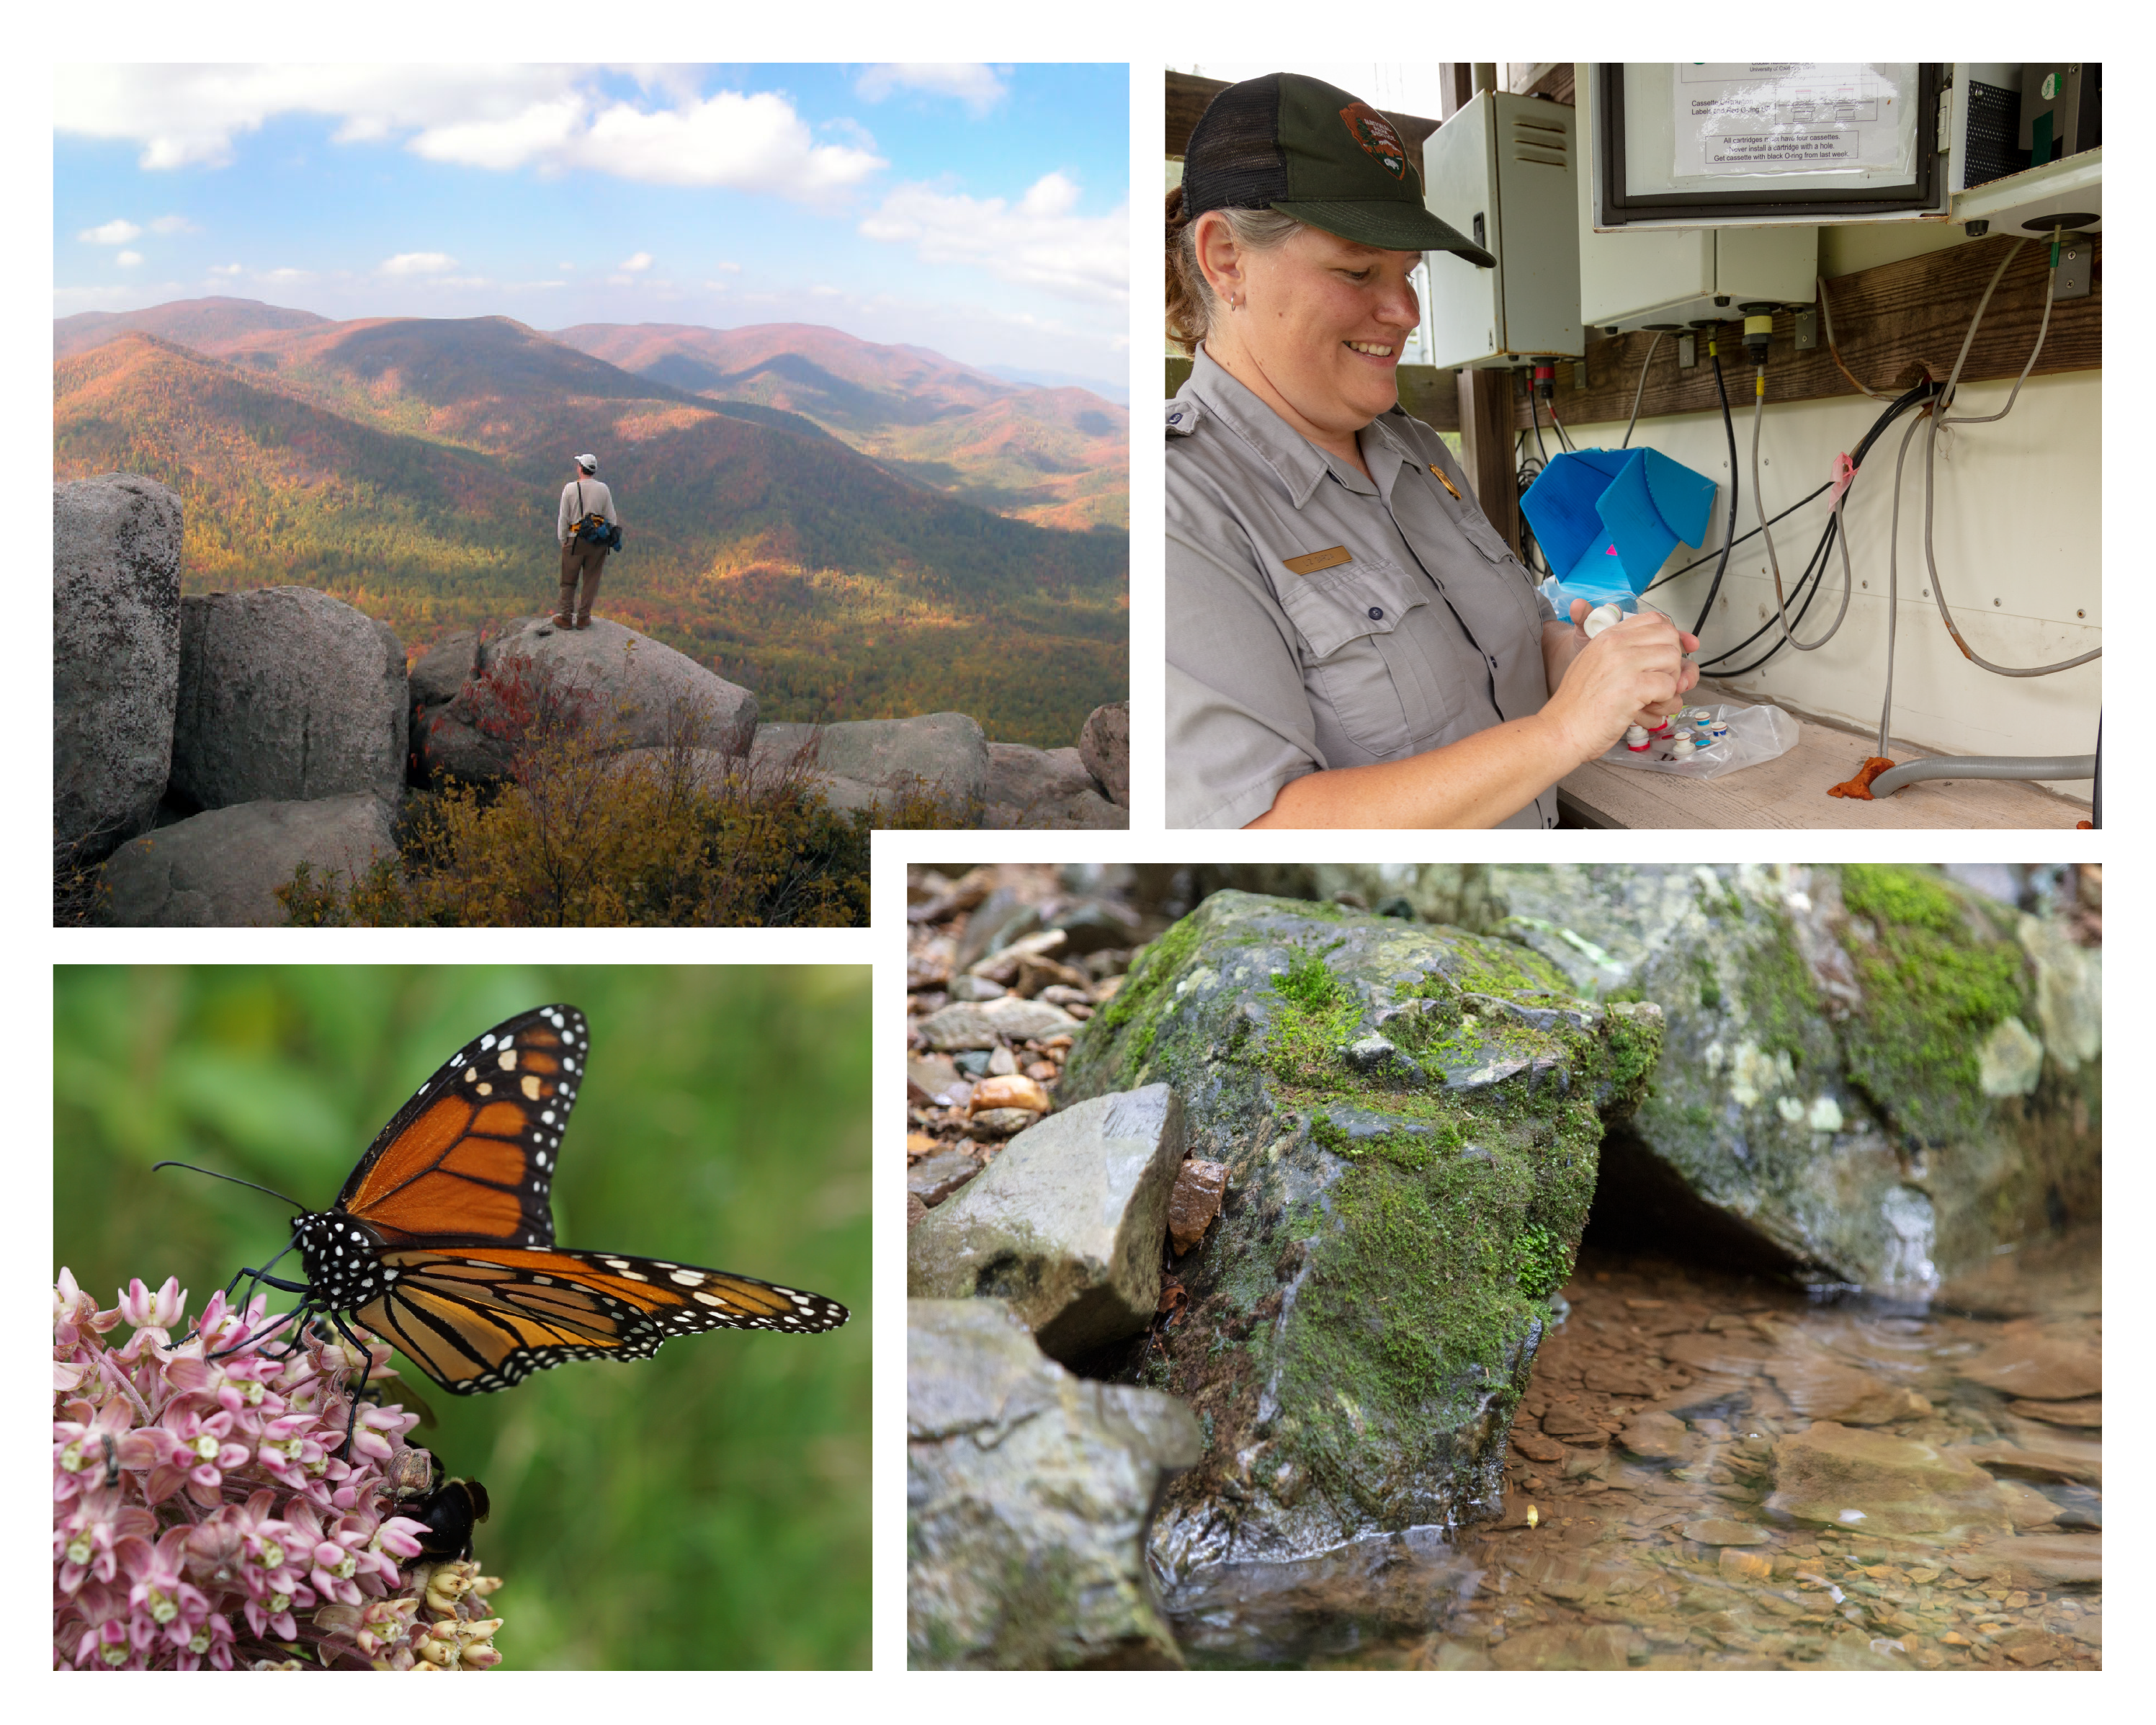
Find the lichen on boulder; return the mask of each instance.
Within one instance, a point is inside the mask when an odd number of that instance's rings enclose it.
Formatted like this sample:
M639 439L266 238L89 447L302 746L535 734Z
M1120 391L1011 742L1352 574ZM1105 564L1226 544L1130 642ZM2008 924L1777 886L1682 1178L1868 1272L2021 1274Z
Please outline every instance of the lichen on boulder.
M1081 1032L1066 1068L1060 1101L1165 1081L1183 1097L1192 1155L1225 1164L1228 1192L1218 1221L1175 1269L1188 1301L1178 1317L1134 1346L1120 1373L1185 1396L1208 1431L1204 1460L1169 1486L1150 1540L1153 1563L1169 1590L1224 1563L1297 1559L1371 1534L1462 1522L1496 1511L1507 1430L1585 1222L1604 1125L1635 1105L1660 1050L1658 1010L1630 1003L1611 1012L1580 999L1558 970L1520 945L1315 904L1219 892L1142 953L1124 986Z

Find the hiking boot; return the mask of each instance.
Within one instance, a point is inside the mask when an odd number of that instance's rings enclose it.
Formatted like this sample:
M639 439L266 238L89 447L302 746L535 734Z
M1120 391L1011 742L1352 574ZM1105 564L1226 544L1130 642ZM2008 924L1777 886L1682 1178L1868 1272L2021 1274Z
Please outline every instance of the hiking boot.
M567 615L557 612L550 620L557 628L570 629L577 626L572 619Z
M578 617L572 626L578 630L583 630L588 628L590 621L588 615Z

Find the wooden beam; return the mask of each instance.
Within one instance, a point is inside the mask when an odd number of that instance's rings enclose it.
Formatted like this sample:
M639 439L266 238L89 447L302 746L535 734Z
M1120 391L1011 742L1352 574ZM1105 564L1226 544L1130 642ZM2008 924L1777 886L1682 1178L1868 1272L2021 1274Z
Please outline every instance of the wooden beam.
M1460 425L1466 472L1485 513L1504 537L1516 557L1520 554L1517 479L1511 420L1514 390L1512 373L1469 368L1457 373Z
M1229 86L1228 82L1169 71L1166 75L1166 158L1182 160L1190 132L1214 95Z
M2013 238L1996 235L1829 280L1826 286L1837 348L1851 373L1876 389L1897 394L1920 380L1926 367L1942 381L1950 371L1985 285ZM2029 358L2042 313L2049 253L2046 242L2031 239L2011 264L1987 307L1962 375L1969 382L2015 378ZM1559 362L1555 406L1566 425L1625 420L1652 335L1635 332L1615 337L1589 337L1585 389L1571 388L1572 365ZM1803 352L1794 348L1794 314L1776 312L1768 356L1768 402L1859 396L1827 352L1825 317L1818 320L1817 347ZM2093 247L2090 295L2054 305L2035 374L2101 368L2102 236L2084 240ZM1702 339L1695 367L1679 369L1674 335L1667 335L1653 357L1640 409L1641 418L1716 409L1717 399ZM1741 342L1742 317L1732 317L1715 330L1733 409L1749 403L1751 366ZM1528 409L1523 399L1513 416L1517 428L1527 428Z
M1471 100L1473 93L1472 65L1467 63L1440 63L1442 119L1448 120Z

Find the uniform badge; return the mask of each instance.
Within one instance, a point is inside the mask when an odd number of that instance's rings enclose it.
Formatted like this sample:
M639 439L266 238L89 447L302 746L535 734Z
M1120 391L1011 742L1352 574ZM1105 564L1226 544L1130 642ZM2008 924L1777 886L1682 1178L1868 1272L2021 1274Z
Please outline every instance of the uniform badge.
M1340 116L1357 144L1395 178L1404 179L1409 163L1404 147L1394 127L1381 113L1366 103L1358 101L1340 111Z

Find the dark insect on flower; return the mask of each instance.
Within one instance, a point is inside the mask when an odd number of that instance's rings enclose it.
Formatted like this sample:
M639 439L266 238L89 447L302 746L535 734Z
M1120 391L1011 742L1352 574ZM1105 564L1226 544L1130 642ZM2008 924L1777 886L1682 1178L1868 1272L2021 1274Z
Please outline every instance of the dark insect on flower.
M418 1537L424 1556L435 1560L471 1558L475 1525L487 1518L490 1508L485 1488L477 1480L447 1479L414 1503L400 1505L398 1513L424 1522L429 1531Z
M364 1154L331 1209L295 1216L290 1247L301 1254L304 1282L244 1268L234 1278L300 1295L300 1303L242 1343L251 1348L283 1328L326 1320L367 1362L352 1394L354 1419L372 1357L353 1322L388 1341L444 1388L459 1394L495 1391L570 1359L649 1357L668 1337L724 1327L812 1334L844 1324L848 1310L828 1297L723 1271L619 1254L572 1250L555 1246L549 1195L569 1114L583 1081L588 1037L584 1016L575 1007L554 1004L508 1019L459 1050L415 1093Z

